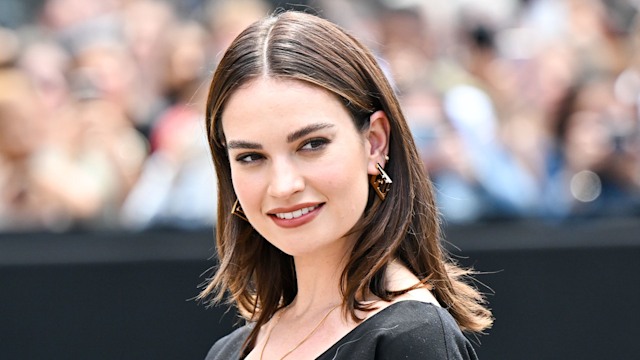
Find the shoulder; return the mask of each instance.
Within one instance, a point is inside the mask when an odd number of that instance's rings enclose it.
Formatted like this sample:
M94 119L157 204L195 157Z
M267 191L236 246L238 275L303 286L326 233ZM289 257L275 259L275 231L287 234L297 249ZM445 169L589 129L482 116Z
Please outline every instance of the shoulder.
M205 360L220 360L239 359L242 345L249 335L252 329L252 325L246 325L235 330L231 333L216 341L208 353Z
M346 359L395 359L476 360L477 356L471 344L461 331L452 316L444 309L434 304L411 300L405 300L393 303L363 322L324 355L330 355L332 359L341 359L341 354Z
M405 300L393 304L379 314L380 321L387 324L386 328L391 329L379 340L379 352L384 355L380 358L399 358L416 359L476 359L476 355L469 341L464 335L454 319L447 310L433 304L419 301Z

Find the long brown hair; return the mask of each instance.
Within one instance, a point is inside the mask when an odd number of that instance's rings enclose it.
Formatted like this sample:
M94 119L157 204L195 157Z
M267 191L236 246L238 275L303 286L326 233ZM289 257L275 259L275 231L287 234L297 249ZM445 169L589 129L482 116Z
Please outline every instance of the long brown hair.
M435 298L448 309L463 331L481 332L492 324L492 313L484 306L484 297L464 280L471 272L457 266L442 248L438 213L435 204L432 188L393 90L370 51L357 40L333 23L313 15L289 11L272 16L252 24L233 41L216 69L209 91L206 113L206 127L218 179L218 214L216 236L219 265L217 271L198 298L221 302L227 293L228 302L237 306L242 316L256 322L245 348L253 347L259 329L281 308L291 303L297 294L296 276L292 257L276 248L254 230L249 223L230 214L236 198L232 184L230 166L221 125L221 117L226 100L239 86L262 76L302 81L328 90L345 104L359 130L368 128L369 115L378 110L384 110L390 122L389 157L385 170L394 181L385 201L378 200L371 189L364 215L350 232L358 238L342 275L341 287L345 312L358 322L356 311L369 309L362 301L365 294L371 293L388 301L400 293L388 291L384 279L385 270L393 259L399 259L420 279L433 285Z

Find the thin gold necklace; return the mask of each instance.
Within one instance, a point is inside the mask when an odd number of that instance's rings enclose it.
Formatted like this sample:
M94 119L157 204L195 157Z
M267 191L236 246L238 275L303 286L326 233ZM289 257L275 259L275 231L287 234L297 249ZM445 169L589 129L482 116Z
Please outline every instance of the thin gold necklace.
M338 304L330 309L318 323L311 332L310 332L299 342L290 350L285 353L280 359L281 360L285 358L298 348L314 334L324 322L332 312L342 304ZM266 346L270 339L272 331L277 325L283 313L286 309L279 313L273 325L269 330L268 334L260 354L260 360L262 360L263 356Z

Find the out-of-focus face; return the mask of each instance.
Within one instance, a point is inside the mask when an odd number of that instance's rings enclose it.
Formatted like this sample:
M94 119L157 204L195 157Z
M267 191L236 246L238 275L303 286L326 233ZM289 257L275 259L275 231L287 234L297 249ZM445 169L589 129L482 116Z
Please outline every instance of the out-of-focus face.
M47 134L43 132L44 127L43 114L40 99L25 74L16 70L0 71L0 158L4 157L16 159L25 157L36 151L38 147L44 143Z
M35 150L37 143L34 132L37 125L35 119L31 116L31 112L28 104L10 103L4 103L0 102L0 159L4 156L11 158L18 158L30 155Z
M368 199L368 174L376 166L371 154L371 143L366 135L357 130L348 112L337 98L323 89L297 81L260 78L236 90L229 99L222 114L222 125L228 151L234 189L250 223L262 236L285 253L295 256L318 256L322 254L343 254L350 249L351 243L344 236L355 224L363 214Z

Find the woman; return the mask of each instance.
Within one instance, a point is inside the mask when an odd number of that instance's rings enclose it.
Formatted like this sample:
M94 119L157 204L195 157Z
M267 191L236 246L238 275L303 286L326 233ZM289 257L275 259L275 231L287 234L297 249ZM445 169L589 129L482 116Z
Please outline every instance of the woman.
M217 68L210 89L207 106L207 130L219 183L217 238L219 269L199 298L221 301L226 293L249 323L216 343L206 359L475 359L474 350L461 331L479 332L491 326L491 313L483 305L483 296L460 279L469 273L453 264L441 249L438 217L430 185L395 96L371 52L336 25L307 13L285 12L252 24L233 41Z

